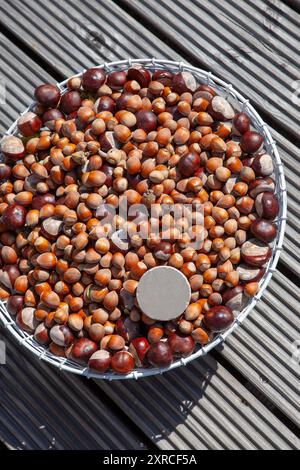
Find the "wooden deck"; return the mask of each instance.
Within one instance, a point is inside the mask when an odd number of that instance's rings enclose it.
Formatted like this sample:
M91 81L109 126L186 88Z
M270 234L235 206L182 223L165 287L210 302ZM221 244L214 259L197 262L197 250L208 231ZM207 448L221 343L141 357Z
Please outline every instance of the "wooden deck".
M130 57L154 57L181 60L211 71L227 80L248 97L272 129L284 166L288 189L288 219L284 247L278 268L261 301L240 328L219 348L203 360L197 360L188 366L162 376L133 381L115 382L93 381L60 373L41 361L32 358L2 331L8 348L8 363L0 368L0 439L10 448L31 449L258 449L300 449L300 363L292 360L296 340L300 340L299 290L300 256L299 238L300 228L299 210L300 138L300 70L299 61L300 39L300 2L273 0L173 0L100 0L78 1L7 0L0 2L0 83L6 85L6 104L0 103L0 131L1 135L32 100L34 87L42 82L57 81L98 63Z

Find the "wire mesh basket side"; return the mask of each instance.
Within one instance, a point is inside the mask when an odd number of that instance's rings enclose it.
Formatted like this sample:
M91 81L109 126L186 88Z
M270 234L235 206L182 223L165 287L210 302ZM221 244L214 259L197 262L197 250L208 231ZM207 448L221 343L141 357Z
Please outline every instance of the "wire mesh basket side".
M248 301L247 305L237 316L231 327L217 336L206 346L201 347L188 357L179 359L173 362L170 367L166 368L137 369L124 376L111 372L100 374L80 365L72 360L56 356L35 341L33 336L21 330L7 311L5 301L0 301L0 319L5 327L15 339L37 357L62 370L92 378L112 380L129 379L136 379L162 373L187 364L193 360L206 354L226 339L245 319L261 297L275 270L282 248L287 215L287 195L283 168L276 144L267 126L247 99L243 96L229 84L212 74L196 67L180 62L150 58L130 59L101 64L97 67L104 68L107 73L117 70L124 70L136 63L141 64L152 71L159 69L167 69L174 72L185 71L193 73L199 83L205 83L216 89L221 95L225 96L236 111L244 110L249 116L252 124L264 137L264 145L269 154L273 157L276 186L276 192L279 202L280 210L276 221L278 226L277 236L273 244L272 255L267 265L266 271L259 284L260 288L258 294ZM5 134L10 135L17 133L17 121L15 121ZM57 84L63 94L67 89L67 79ZM22 114L34 109L35 104L33 102ZM85 70L83 71L73 76L81 76Z

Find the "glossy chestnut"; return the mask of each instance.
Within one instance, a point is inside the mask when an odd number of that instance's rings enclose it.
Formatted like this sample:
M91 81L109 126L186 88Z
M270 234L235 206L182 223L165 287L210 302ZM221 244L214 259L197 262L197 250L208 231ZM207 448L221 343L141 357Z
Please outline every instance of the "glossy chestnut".
M253 239L248 240L242 245L241 250L241 255L245 262L251 265L258 266L262 266L270 259L272 252L271 247L266 243L256 238L251 238Z
M253 235L260 240L264 242L270 243L271 242L276 238L277 233L277 229L276 225L269 220L259 218L252 222L250 229Z
M133 355L128 351L117 351L113 356L111 362L111 368L116 372L120 374L127 374L129 373L134 369L135 363Z
M200 167L200 163L201 163L199 155L196 153L192 152L186 154L181 157L178 164L178 168L180 172L183 176L189 177L195 174L195 173L198 169Z
M215 306L209 309L205 314L203 320L205 324L211 331L216 332L221 332L228 328L234 321L234 316L231 307L219 305L221 306Z
M148 351L150 347L150 345L147 339L143 337L137 337L139 338L134 338L131 342L129 348L130 353L132 354L135 360L135 363L137 367L142 367L146 365L146 356Z
M144 130L145 132L149 133L152 131L156 130L157 124L157 119L155 114L151 111L142 109L142 110L138 111L137 116L136 114L137 122L137 127Z
M116 327L116 332L125 339L126 343L130 343L135 338L141 336L141 329L139 323L135 322L134 322L128 317L124 318L120 318L117 322ZM122 297L121 298L123 301Z
M50 330L50 337L53 342L59 346L69 346L74 340L74 336L70 329L65 325L54 325Z
M85 71L82 77L82 85L85 90L92 92L96 92L104 83L106 79L106 76L104 70L100 68L91 68Z
M147 358L150 364L154 366L155 367L169 367L171 364L173 360L173 355L172 350L170 346L167 342L159 341L160 342L152 343L147 353Z
M9 135L8 136L4 136L1 141L0 146L1 151L4 157L6 157L8 160L17 161L24 158L25 153L25 149L22 140L15 136Z
M270 192L263 192L258 195L255 200L255 206L257 213L260 217L265 219L272 220L276 218L279 212L279 205L277 197L272 193Z
M67 91L62 97L60 103L60 110L64 113L68 115L75 112L76 111L80 108L81 104L81 97L79 92L77 91Z
M88 338L80 338L76 340L68 351L68 356L69 358L81 363L87 363L92 355L98 350L98 348L97 343L96 343ZM52 329L49 333L51 334Z
M263 141L263 136L256 131L246 131L242 136L240 143L241 149L242 147L243 152L251 154L256 152L262 147Z
M175 356L178 355L181 357L186 357L190 355L194 350L195 346L195 342L192 336L186 335L181 334L176 332L168 336L168 343L172 351Z
M248 115L244 112L240 112L235 115L233 119L233 129L236 134L240 135L246 133L250 128L250 119Z
M107 372L107 371L110 367L112 355L109 351L102 349L103 350L98 350L93 353L90 357L88 363L89 368L98 372L103 373Z
M17 123L19 130L22 134L22 135L26 137L31 136L39 131L41 127L42 123L42 122L41 118L34 113L32 112L28 112L24 114L18 119Z
M42 105L46 107L52 108L56 108L57 104L59 103L60 97L60 92L59 88L55 85L51 84L45 84L38 86L35 90L34 95L37 102Z
M13 205L8 206L4 212L2 216L2 220L6 227L10 230L15 230L20 228L24 226L26 221L26 210L23 206L15 204L11 204Z
M197 85L195 78L190 72L182 71L184 72L179 72L173 76L171 86L174 92L178 93L180 95L183 93L188 92L192 93L195 92Z

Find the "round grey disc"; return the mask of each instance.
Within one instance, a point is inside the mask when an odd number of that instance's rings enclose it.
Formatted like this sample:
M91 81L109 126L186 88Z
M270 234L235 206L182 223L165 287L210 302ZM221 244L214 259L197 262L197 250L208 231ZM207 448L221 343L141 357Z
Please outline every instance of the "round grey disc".
M160 266L151 269L144 274L141 278L138 285L136 294L138 303L142 311L151 318L160 321L167 321L175 319L183 313L187 307L190 301L191 291L189 283L186 277L178 270L169 266Z

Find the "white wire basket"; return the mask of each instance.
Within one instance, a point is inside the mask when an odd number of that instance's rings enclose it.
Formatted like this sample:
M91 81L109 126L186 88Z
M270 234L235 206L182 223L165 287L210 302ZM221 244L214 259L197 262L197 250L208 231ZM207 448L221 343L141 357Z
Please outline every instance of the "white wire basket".
M278 198L280 208L276 222L278 227L277 236L273 244L272 255L267 265L265 274L260 281L258 294L250 299L245 307L237 316L233 324L224 332L218 335L208 344L199 348L192 354L186 358L181 358L175 361L167 368L145 368L137 369L126 375L119 375L112 372L101 374L82 366L71 360L56 356L35 341L34 337L20 329L6 309L6 301L0 301L0 320L4 326L19 343L40 359L64 371L73 373L90 378L113 380L135 379L163 373L185 365L196 359L205 355L214 348L224 342L229 335L244 321L263 294L275 270L282 248L287 215L287 197L286 186L283 168L276 144L272 137L268 127L247 99L242 96L232 85L225 82L211 73L193 66L188 65L182 62L176 62L169 60L149 58L130 59L101 64L97 66L105 69L107 73L118 70L128 69L132 64L139 63L151 71L159 69L165 69L173 72L184 71L192 72L198 83L210 85L221 95L226 97L236 111L245 111L251 119L251 125L264 136L264 146L273 159L276 187L275 192ZM17 133L17 121L6 131L6 135L11 135ZM66 89L67 80L57 84L63 94ZM22 114L34 109L35 104L33 102ZM84 70L75 76L82 76Z

